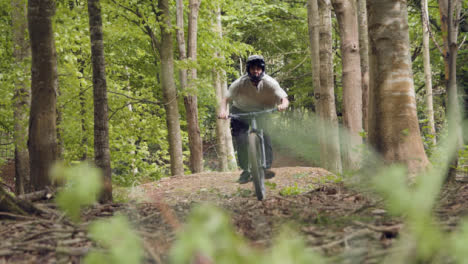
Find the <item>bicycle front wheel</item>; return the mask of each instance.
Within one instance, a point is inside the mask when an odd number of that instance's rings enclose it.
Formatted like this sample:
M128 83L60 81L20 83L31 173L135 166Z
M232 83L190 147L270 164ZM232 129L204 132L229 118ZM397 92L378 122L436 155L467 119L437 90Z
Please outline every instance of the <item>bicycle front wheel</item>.
M248 140L249 142L248 147L248 154L250 166L250 170L252 177L256 195L258 200L260 201L264 199L266 194L265 192L264 179L264 172L262 164L262 156L260 140L259 136L254 132L250 132Z

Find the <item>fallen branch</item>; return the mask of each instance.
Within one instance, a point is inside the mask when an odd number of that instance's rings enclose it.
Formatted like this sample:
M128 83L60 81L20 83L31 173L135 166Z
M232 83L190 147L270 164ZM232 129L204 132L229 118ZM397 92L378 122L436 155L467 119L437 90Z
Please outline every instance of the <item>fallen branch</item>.
M366 224L358 221L353 221L354 224L359 226L364 227L368 229L373 231L386 233L390 232L394 233L399 231L403 226L403 224L399 224L390 226L375 226L370 224Z
M367 229L363 229L349 235L339 240L331 242L327 244L319 246L313 247L311 249L326 249L345 243L345 245L348 241L354 238L370 234L371 232L371 231Z
M12 218L27 220L36 220L36 218L34 217L27 216L4 212L0 212L0 216L4 216Z

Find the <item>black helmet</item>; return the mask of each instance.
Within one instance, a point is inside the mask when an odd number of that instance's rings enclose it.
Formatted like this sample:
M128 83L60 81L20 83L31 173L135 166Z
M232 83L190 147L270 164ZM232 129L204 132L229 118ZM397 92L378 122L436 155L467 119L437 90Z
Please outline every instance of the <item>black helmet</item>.
M263 56L259 55L251 55L253 56L249 56L246 63L246 68L248 75L252 81L259 81L263 78L265 70L265 62ZM250 73L250 66L254 65L262 68L262 73L259 75L261 76L252 76Z

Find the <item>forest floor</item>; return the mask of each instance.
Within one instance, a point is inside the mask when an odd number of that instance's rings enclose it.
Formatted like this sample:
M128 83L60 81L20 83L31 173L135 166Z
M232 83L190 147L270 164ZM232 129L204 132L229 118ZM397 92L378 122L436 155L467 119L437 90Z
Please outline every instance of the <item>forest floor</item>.
M240 172L210 172L166 178L132 188L127 203L100 205L84 210L81 224L72 223L50 203L38 204L48 212L36 217L27 217L10 215L11 220L0 220L0 263L80 263L84 255L96 246L87 233L87 226L92 220L110 217L118 212L126 214L143 241L145 252L145 263L168 263L167 254L174 241L176 231L184 223L194 206L203 203L212 203L228 212L238 233L243 236L256 248L268 248L281 225L285 223L292 224L297 231L302 234L308 246L321 254L332 258L331 263L380 263L383 257L396 249L391 247L404 229L401 219L388 215L381 200L370 194L346 186L326 170L313 167L292 166L275 168L276 177L267 182L267 198L261 202L256 199L251 183L241 185L235 182ZM467 210L468 186L453 184L444 188L436 212L439 220L449 230L454 228Z

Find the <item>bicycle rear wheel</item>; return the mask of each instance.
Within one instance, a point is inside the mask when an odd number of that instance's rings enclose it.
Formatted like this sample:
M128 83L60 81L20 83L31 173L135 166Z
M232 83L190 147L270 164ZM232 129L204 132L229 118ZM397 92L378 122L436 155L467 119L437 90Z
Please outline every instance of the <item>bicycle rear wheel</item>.
M250 167L250 171L252 176L253 181L256 195L258 200L260 201L264 199L266 194L265 192L264 179L264 172L262 164L262 157L260 139L255 132L250 132L248 140L249 141L248 148L248 154Z

